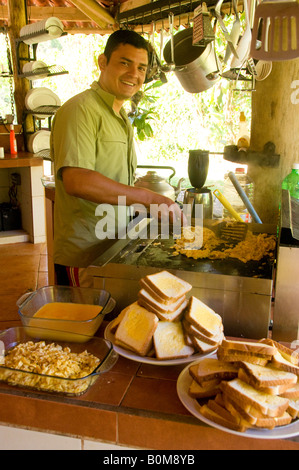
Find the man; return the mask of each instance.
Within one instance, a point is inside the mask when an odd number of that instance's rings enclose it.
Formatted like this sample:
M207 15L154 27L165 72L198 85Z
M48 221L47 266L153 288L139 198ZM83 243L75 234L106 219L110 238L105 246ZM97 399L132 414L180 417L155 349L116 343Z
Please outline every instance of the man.
M132 31L121 30L114 33L109 37L104 53L99 56L100 79L92 84L91 88L70 99L57 112L53 123L51 137L51 154L54 162L56 181L54 220L54 259L57 283L84 286L90 285L91 280L86 278L86 268L107 248L109 240L97 236L96 229L99 218L95 213L99 204L113 205L117 222L110 227L123 229L120 221L118 204L120 195L128 207L138 203L149 209L152 203L167 209L171 219L181 218L181 212L177 204L168 198L148 190L134 187L134 175L137 163L133 140L133 130L125 112L122 107L123 103L139 91L145 81L149 58L148 43L138 34ZM108 238L114 236L108 233Z

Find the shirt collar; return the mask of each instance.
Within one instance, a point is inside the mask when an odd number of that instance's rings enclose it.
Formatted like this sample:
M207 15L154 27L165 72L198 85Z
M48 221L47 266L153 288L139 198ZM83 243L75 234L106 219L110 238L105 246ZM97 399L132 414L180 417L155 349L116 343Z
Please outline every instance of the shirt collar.
M94 81L91 85L91 87L103 100L111 109L112 107L112 111L117 115L113 109L113 105L115 98L116 97L112 94L103 90L97 81ZM121 117L128 121L128 118L126 113L123 108L121 108L120 113Z

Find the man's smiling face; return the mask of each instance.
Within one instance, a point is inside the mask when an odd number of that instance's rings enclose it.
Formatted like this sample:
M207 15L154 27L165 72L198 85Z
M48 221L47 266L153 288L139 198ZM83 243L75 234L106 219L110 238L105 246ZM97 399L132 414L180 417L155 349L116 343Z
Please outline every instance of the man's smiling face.
M132 97L139 90L145 81L148 63L148 54L146 50L137 48L129 44L120 44L118 48L112 52L109 62L103 53L99 58L99 64L101 72L99 83L104 90L114 95L118 101L124 101Z

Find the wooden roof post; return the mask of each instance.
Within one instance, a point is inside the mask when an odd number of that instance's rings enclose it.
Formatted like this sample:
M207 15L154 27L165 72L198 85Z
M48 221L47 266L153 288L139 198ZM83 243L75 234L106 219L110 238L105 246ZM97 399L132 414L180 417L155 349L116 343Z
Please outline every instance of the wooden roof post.
M29 81L25 78L18 77L18 69L16 49L15 39L19 37L20 29L26 25L26 17L25 0L8 0L8 32L10 40L12 57L14 76L14 86L15 90L14 93L16 109L15 110L17 118L17 123L22 124L23 112L25 105L25 97L30 88ZM19 48L19 52L22 57L28 57L28 45L21 43Z
M292 164L299 161L299 58L293 60L273 63L272 72L267 79L256 83L256 91L253 92L252 105L251 148L258 151L263 150L264 144L270 141L276 145L276 153L280 155L280 164L278 168L265 167L254 165L249 165L249 173L255 184L255 207L263 223L275 223L278 219L279 205L281 194L281 184L283 179L291 170Z

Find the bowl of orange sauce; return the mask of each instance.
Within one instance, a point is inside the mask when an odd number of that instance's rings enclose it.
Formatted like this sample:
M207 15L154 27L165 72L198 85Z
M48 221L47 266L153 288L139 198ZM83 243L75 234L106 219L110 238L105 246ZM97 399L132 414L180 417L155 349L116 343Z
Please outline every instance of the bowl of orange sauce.
M78 340L78 335L89 337L94 335L103 321L104 317L114 309L115 305L115 301L107 291L99 289L59 286L46 286L23 296L17 302L18 310L23 326L28 327L40 328L43 335L47 335L46 339L69 341L74 341Z

